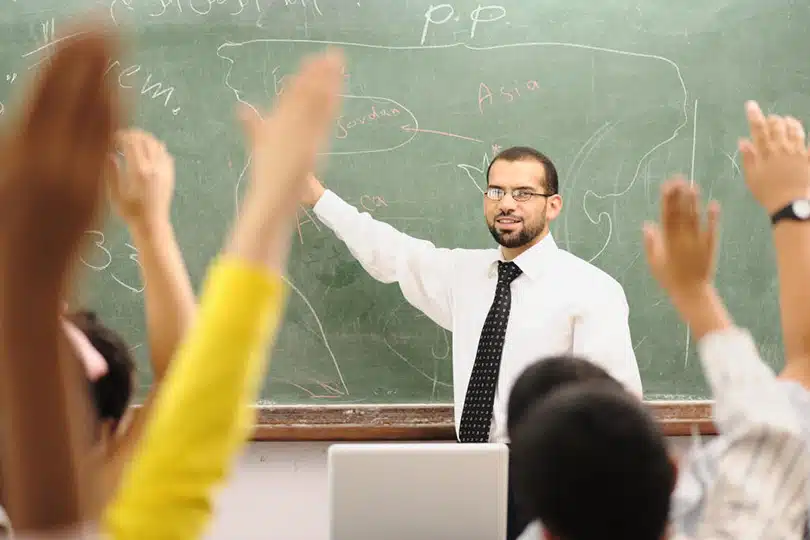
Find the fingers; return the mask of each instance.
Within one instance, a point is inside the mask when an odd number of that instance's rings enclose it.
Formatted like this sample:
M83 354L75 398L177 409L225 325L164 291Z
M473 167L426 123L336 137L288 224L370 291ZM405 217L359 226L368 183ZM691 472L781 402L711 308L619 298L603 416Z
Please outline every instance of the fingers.
M786 129L786 139L790 148L795 151L803 152L805 144L805 133L802 125L795 117L790 116L785 117Z
M169 152L164 143L161 143L161 155L162 167L164 167L166 171L171 172L173 175L174 169L174 159L171 153Z
M161 167L173 166L173 162L163 142L158 140L151 134L139 129L133 128L128 130L120 132L117 137L118 143L124 154L127 162L127 167L140 177L149 178L153 177Z
M769 115L766 119L757 103L749 100L746 104L746 111L752 140L747 142L740 141L740 149L750 163L753 157L766 157L776 151L784 153L805 153L805 133L801 123L794 117L784 117L777 115Z
M305 59L299 73L292 81L280 104L279 111L298 118L302 136L314 143L319 143L328 131L329 123L334 115L342 82L343 56L338 50L330 50L325 53Z
M698 235L701 227L701 209L698 186L690 183L681 177L675 177L665 182L662 188L661 204L662 222L662 227L665 237L673 237L678 234Z
M104 173L114 134L122 113L115 87L107 82L104 75L113 57L118 55L118 41L101 27L83 27L76 36L56 44L51 59L42 65L33 85L27 92L28 98L17 121L9 128L4 154L11 158L3 165L10 180L8 190L17 192L11 198L18 202L20 226L25 222L32 228L30 234L41 234L49 245L62 244L52 252L42 245L43 251L61 259L72 249L84 229L90 227L103 201ZM42 215L48 215L48 226L38 227L27 223Z
M121 195L121 171L118 156L112 152L106 159L103 175L109 194L113 199L118 199Z
M656 223L648 222L643 225L643 240L646 259L649 266L653 268L662 260L663 248L663 236L660 228Z
M661 207L662 216L661 220L663 232L667 236L674 234L685 225L685 217L689 211L690 202L686 196L686 192L689 188L689 185L683 177L676 176L662 184Z
M720 206L717 201L711 201L708 206L707 211L706 242L709 249L709 253L713 254L716 253L719 234Z
M767 144L769 152L770 153L781 151L787 148L787 131L784 120L780 116L774 115L769 115L766 120L767 126Z
M766 120L758 104L754 101L748 101L745 105L751 138L754 148L759 152L767 152L768 129Z
M245 103L240 103L237 109L237 115L245 136L246 141L253 143L259 133L261 125L261 118L257 110Z
M700 223L701 207L699 193L699 186L693 183L687 186L689 188L682 190L680 197L680 202L682 206L682 226L691 234L697 234L700 229Z
M141 167L141 172L144 176L148 176L152 169L155 158L155 145L153 140L149 135L142 131L138 130L137 142L136 145L139 159L139 163Z
M244 107L240 108L239 114L248 136L252 141L253 168L255 177L263 179L276 178L296 192L288 194L297 198L306 186L305 177L314 167L317 153L323 149L327 141L340 99L339 95L343 82L343 56L339 51L331 50L324 53L307 57L302 63L298 74L291 78L283 95L265 120L258 119L255 111L249 111Z
M742 157L743 166L746 171L752 171L756 163L758 156L755 146L751 140L742 138L738 142L738 149Z

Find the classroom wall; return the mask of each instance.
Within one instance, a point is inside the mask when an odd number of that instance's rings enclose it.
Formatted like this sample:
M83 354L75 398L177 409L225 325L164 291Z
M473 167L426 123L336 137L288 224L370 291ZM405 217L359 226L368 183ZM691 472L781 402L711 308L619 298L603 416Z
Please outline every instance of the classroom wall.
M331 443L264 443L251 443L240 460L231 480L221 493L216 516L206 540L264 540L272 538L282 538L286 540L327 540L328 526L327 471L327 448ZM689 437L670 438L675 452L679 454L689 445Z

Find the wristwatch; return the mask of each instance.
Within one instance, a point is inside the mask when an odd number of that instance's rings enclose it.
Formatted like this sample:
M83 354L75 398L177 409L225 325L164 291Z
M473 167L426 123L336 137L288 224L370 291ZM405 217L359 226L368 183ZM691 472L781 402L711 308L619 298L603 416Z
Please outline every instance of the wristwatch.
M810 199L798 199L785 206L771 216L771 221L774 225L778 222L784 219L788 219L798 221L810 221Z

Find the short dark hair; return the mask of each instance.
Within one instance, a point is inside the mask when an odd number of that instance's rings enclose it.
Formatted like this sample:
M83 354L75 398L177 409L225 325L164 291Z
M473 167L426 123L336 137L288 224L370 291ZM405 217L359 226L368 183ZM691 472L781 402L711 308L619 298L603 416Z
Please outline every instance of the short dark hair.
M524 370L514 384L509 396L507 411L507 428L510 439L515 428L521 419L531 408L534 403L544 399L554 391L568 384L593 380L599 380L604 381L608 384L614 384L618 388L623 388L621 384L602 368L595 364L581 357L570 355L558 355L539 359Z
M95 312L85 310L70 314L68 318L83 332L93 346L104 358L108 368L105 374L90 384L91 397L100 422L112 420L115 425L119 422L126 412L133 394L135 366L134 360L124 339L116 332L99 321Z
M542 164L545 170L545 187L548 191L549 195L557 194L559 190L558 172L555 166L549 157L533 148L524 146L515 146L503 150L494 157L488 166L486 176L487 182L489 182L490 171L492 167L497 161L501 160L510 162L534 160Z
M620 538L624 540L660 540L667 527L671 495L675 480L675 470L668 453L666 441L656 422L636 397L602 380L567 385L533 406L516 428L510 455L515 467L515 490L517 501L529 514L530 519L540 520L548 532L564 540L593 540L605 538Z

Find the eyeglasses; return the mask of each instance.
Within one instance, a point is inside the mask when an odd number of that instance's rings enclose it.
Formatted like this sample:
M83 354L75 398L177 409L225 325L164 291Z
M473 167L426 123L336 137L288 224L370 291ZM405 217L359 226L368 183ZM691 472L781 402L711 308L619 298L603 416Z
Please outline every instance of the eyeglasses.
M554 195L552 194L537 193L527 189L520 189L511 190L511 195L514 200L518 202L527 202L533 197L550 197ZM506 194L506 191L500 188L491 187L486 190L485 195L488 198L495 201L501 201Z

